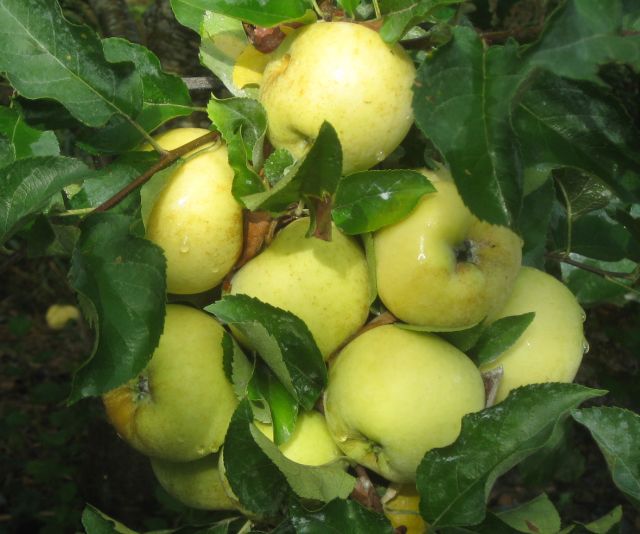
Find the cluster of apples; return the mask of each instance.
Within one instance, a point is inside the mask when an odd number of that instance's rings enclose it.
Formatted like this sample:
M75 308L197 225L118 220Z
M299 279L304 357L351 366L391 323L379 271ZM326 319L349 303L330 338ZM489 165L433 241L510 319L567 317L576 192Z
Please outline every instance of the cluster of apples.
M317 465L344 460L363 465L395 484L413 485L419 460L432 448L446 446L458 437L463 415L486 408L486 396L482 373L501 366L503 373L495 402L501 402L513 388L530 383L573 380L584 352L583 312L568 288L545 272L521 266L521 239L512 230L480 221L466 208L446 168L424 172L438 191L425 196L407 218L374 233L375 279L380 300L393 316L412 329L393 324L362 329L370 315L370 275L361 243L334 228L331 242L306 237L309 219L301 217L282 228L263 251L234 272L243 244L243 210L231 193L233 174L223 142L214 143L187 157L156 198L146 224L147 237L163 248L167 259L167 288L174 295L194 294L214 288L226 278L224 293L248 295L295 314L306 323L329 367L328 385L324 393L324 412L301 413L294 433L280 450L299 464ZM288 149L296 158L304 155L325 119L336 129L344 151L343 175L370 168L396 148L412 124L411 89L415 73L413 64L401 47L384 44L376 32L361 25L343 22L320 22L292 32L271 57L264 71L259 97L268 115L269 140L275 147ZM151 458L154 471L167 491L190 506L213 510L239 507L220 470L219 452L238 400L223 370L223 327L207 313L181 304L169 304L159 345L145 370L134 380L104 395L108 417L124 440ZM516 343L481 369L466 355L435 332L458 330L532 311L536 317ZM176 129L157 138L165 149L173 149L207 132L196 129ZM270 425L257 424L265 435L273 437ZM237 339L250 348L251 340Z

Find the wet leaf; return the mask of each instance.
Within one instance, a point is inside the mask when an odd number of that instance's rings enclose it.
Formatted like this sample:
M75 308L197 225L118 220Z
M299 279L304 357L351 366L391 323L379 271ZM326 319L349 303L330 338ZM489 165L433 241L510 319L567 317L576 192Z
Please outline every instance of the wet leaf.
M376 231L381 228L395 223L403 219L416 207L422 196L436 190L427 177L417 171L403 170L384 170L380 171L367 171L350 175L340 181L333 206L333 219L337 226L350 235Z
M636 507L640 507L640 451L637 445L640 439L640 416L633 412L617 407L595 407L586 409L574 410L573 417L577 422L587 427L604 456L615 484Z
M511 392L506 400L490 408L463 417L460 437L450 446L428 452L417 469L417 486L421 495L420 510L425 519L434 527L475 525L483 521L486 513L486 501L492 486L497 478L521 461L544 447L552 437L556 426L570 414L571 410L586 400L603 395L604 391L591 389L575 384L558 384L554 383L524 386Z

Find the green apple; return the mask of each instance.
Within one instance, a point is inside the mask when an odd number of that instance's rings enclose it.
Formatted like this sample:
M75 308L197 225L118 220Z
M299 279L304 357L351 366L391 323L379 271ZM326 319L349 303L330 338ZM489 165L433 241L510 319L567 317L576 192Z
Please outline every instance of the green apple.
M382 160L400 144L413 122L412 103L412 86L416 75L412 61L400 46L386 44L377 32L360 24L345 22L319 22L301 28L291 33L273 54L264 71L258 97L267 112L269 141L277 148L286 148L297 158L303 156L313 143L324 120L328 121L335 129L342 145L344 174L368 169Z
M317 466L328 464L335 461L343 456L341 451L335 443L330 433L324 416L318 412L306 412L299 415L294 431L288 440L279 446L279 450L290 460L304 465ZM273 442L273 429L272 425L256 421L254 425Z
M530 267L522 267L517 278L514 288L506 304L495 317L495 319L532 312L536 314L532 322L513 346L506 351L495 360L481 367L481 371L488 371L502 366L503 374L497 393L496 402L504 400L512 389L527 384L553 382L570 382L574 379L582 360L586 345L583 331L584 313L575 297L567 287L551 275Z
M464 204L448 172L441 168L439 172L423 171L438 191L425 196L411 214L401 221L378 231L374 236L378 293L382 301L391 313L406 323L430 327L436 330L450 330L466 328L478 323L501 308L513 287L521 262L522 239L508 228L489 224L474 217Z
M200 459L188 462L174 462L151 458L151 465L157 480L167 493L183 504L191 508L207 510L235 510L236 506L224 490L221 477L218 468L218 454L211 454Z
M237 399L223 369L222 328L215 319L201 311L183 305L167 305L164 328L159 344L147 366L138 376L127 383L105 394L103 398L108 418L123 439L145 455L172 461L192 461L217 451L223 442L228 424L237 404Z
M333 438L348 457L380 474L391 481L404 483L414 481L417 467L425 453L433 448L446 446L456 439L460 431L462 418L465 414L481 410L485 404L485 393L483 381L479 371L470 359L456 348L437 336L403 329L393 325L385 325L365 332L353 340L340 352L331 365L324 401L326 419Z
M334 225L331 242L305 237L309 224L309 218L302 218L293 222L278 233L269 247L242 267L232 278L229 293L234 294L246 294L292 313L305 322L325 359L363 325L368 315L369 305L369 284L366 260L362 251L354 239L344 235Z
M201 152L187 156L185 161L170 177L154 203L146 224L146 237L162 248L167 260L167 292L178 294L190 294L202 292L217 286L231 269L241 253L243 241L243 220L242 209L231 193L234 171L228 164L226 147L221 141L206 146ZM182 128L173 130L159 136L156 141L168 151L206 134L208 130L196 128Z

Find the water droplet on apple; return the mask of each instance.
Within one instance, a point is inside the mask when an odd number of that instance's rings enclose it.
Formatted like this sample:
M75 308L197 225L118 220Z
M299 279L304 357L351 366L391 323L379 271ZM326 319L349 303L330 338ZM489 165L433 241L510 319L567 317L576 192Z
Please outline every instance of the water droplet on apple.
M206 452L205 448L203 447L198 447L196 453L200 456L205 456Z
M190 249L188 236L185 235L182 239L179 250L182 253L188 253Z
M582 309L581 315L581 319L583 323L586 321L586 312L583 310Z
M376 160L379 162L383 161L385 158L385 153L381 150L376 153Z
M589 352L590 348L588 341L585 338L583 341L583 354L587 354Z

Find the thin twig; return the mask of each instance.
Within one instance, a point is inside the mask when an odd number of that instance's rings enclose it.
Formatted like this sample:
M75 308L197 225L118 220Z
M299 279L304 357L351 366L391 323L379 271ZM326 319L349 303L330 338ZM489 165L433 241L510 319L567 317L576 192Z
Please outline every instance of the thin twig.
M607 278L619 278L635 282L638 276L635 272L631 272L627 273L614 271L604 270L572 259L562 254L552 253L546 255L547 258L561 262L601 276Z
M115 194L110 198L95 208L94 212L104 212L117 205L133 191L145 183L156 173L168 167L178 159L184 155L201 146L216 141L219 137L219 132L210 132L193 140L188 143L170 151L165 152L161 159L157 162L141 175Z

